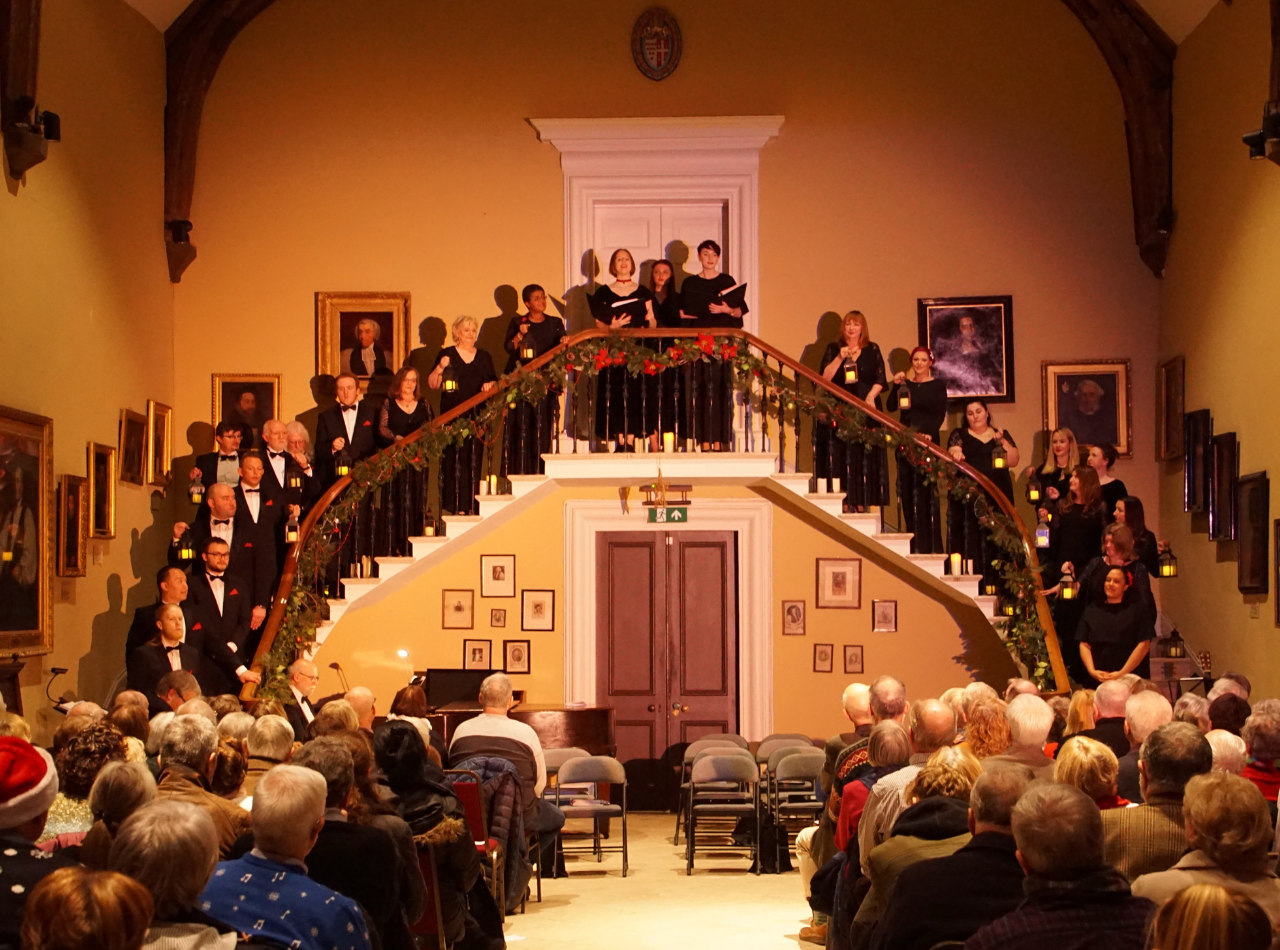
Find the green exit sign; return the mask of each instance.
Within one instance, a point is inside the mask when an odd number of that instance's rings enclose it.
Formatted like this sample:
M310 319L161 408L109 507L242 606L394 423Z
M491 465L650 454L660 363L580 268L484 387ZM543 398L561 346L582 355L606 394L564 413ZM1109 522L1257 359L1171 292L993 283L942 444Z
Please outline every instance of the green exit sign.
M656 507L648 509L648 523L683 523L688 521L688 507Z

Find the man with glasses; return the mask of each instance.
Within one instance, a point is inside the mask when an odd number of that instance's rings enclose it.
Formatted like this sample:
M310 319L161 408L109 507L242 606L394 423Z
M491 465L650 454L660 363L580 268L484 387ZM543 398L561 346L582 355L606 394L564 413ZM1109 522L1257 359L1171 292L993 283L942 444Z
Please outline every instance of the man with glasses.
M304 741L309 723L315 718L315 711L311 705L310 697L319 681L315 664L305 659L298 659L288 667L287 676L295 703L285 705L287 717L294 730L294 734L300 741Z

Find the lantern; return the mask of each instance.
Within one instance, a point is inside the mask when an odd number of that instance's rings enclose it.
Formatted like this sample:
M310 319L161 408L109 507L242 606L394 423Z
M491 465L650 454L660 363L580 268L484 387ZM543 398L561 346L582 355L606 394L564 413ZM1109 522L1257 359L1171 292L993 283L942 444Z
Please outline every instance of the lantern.
M1037 549L1046 549L1050 547L1050 531L1047 519L1041 519L1037 525L1035 533L1035 545Z
M526 338L521 344L519 351L519 355L520 359L527 362L533 360L537 355L535 346L532 340Z
M424 537L434 537L436 533L436 522L435 517L432 511L428 509L425 514L424 521Z
M1034 505L1038 504L1043 497L1043 486L1037 474L1034 471L1026 487L1026 497L1028 502Z
M285 475L285 484L287 489L295 491L299 491L303 488L304 482L304 474L298 466L292 464L287 467Z
M1015 605L1012 600L1008 600L1003 604L1002 611L1005 616L1012 617L1015 615Z
M987 582L983 588L983 593L987 596L995 596L997 593L997 585L993 582Z
M285 539L287 544L293 544L297 542L299 537L299 523L297 514L291 513L286 525L285 532Z
M190 533L184 533L179 542L177 554L179 559L183 561L189 561L194 560L196 554L193 542Z
M1008 460L1008 453L1004 448L1002 443L997 442L992 453L992 465L994 469L1002 470L1007 468Z
M898 400L898 406L901 411L906 411L911 409L912 403L910 391L908 387L904 385L899 389Z
M190 501L194 504L198 506L202 504L204 498L205 490L203 483L198 479L192 481L189 487L188 494Z
M1186 657L1186 646L1179 632L1175 629L1171 634L1165 648L1165 655L1170 658L1180 659Z
M1060 584L1060 596L1065 601L1071 601L1077 599L1080 586L1073 573L1069 572L1063 575Z
M450 393L458 391L459 385L451 366L446 366L443 372L442 379L442 387L444 392Z
M339 477L343 477L349 474L351 467L351 460L345 448L341 449L335 458L335 474Z
M844 375L846 384L852 384L857 382L858 378L856 362L853 357L850 356L845 358L843 365Z
M1158 565L1158 576L1162 578L1170 578L1178 576L1177 560L1170 548L1166 548L1159 556Z

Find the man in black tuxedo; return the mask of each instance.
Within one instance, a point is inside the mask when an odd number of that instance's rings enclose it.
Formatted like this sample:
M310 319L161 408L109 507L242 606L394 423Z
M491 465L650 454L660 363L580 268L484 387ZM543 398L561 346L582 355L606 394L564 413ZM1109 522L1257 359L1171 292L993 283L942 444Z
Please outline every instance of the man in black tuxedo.
M158 631L157 635L130 652L127 658L127 687L147 696L150 715L155 715L171 708L157 692L157 685L165 674L180 670L194 672L200 660L200 653L196 648L183 641L185 626L183 608L176 604L161 603L155 609L154 630Z
M167 560L171 566L187 567L194 562L181 559L180 542L189 531L195 552L202 552L209 539L218 538L227 543L231 553L229 572L241 581L241 594L246 595L252 608L251 630L257 630L265 619L274 594L275 554L269 539L264 542L258 535L258 528L249 514L238 506L236 492L232 486L219 483L211 487L206 498L209 508L208 515L197 518L193 524L175 523Z
M156 578L158 595L156 603L137 608L126 640L126 656L138 647L156 638L156 619L158 608L163 605L181 605L183 614L183 642L189 643L199 651L202 645L202 636L189 636L194 623L189 605L185 604L188 593L187 576L181 568L167 565L157 572Z
M269 546L273 573L271 587L272 592L277 588L283 565L283 552L285 548L284 528L289 516L300 514L300 506L290 502L290 495L299 493L276 488L271 479L266 476L266 467L261 453L252 450L241 455L240 481L235 489L238 512L246 513L253 522L258 539L255 543L259 557L264 556Z
M190 584L190 594L195 620L193 627L204 636L204 651L211 661L211 674L220 682L204 684L206 695L238 691L240 682L261 682L261 675L248 669L252 659L250 629L254 610L243 579L229 570L230 548L224 539L213 537L206 542L202 555L202 569L193 573Z
M316 463L319 468L322 485L326 487L335 481L334 461L339 452L345 451L350 462L354 463L375 453L373 412L368 412L359 400L359 383L355 376L345 373L336 378L337 405L320 413L317 420L316 443Z
M297 659L288 667L287 675L294 702L284 704L286 713L295 735L301 741L307 734L307 727L315 717L315 711L310 702L310 696L314 691L318 682L317 669L314 663L305 659Z
M216 483L234 485L238 480L239 453L242 439L240 429L235 423L224 421L217 424L215 431L216 451L198 455L190 474L191 481L200 481L204 486L207 494L209 488Z

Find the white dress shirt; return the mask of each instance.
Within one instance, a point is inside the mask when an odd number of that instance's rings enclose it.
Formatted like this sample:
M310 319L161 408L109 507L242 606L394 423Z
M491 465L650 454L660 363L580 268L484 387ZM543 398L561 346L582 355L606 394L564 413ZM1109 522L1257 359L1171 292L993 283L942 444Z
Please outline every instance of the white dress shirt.
M224 611L225 583L222 575L207 572L207 577L220 614L220 616Z
M255 524L259 521L259 517L261 506L261 492L260 488L252 488L241 482L240 487L244 495L246 506Z
M292 684L290 684L290 689L299 708L302 712L307 723L311 723L315 717L309 699L303 694Z
M345 428L347 433L347 439L348 445L353 441L358 413L358 408L359 402L348 411L345 407L340 406L340 410Z
M220 452L217 465L216 482L233 486L237 484L239 480L239 462L238 457L230 460L223 460Z
M285 471L288 459L287 452L277 453L268 449L268 461L275 473L278 482L282 487L285 486Z
M234 517L227 519L225 524L216 523L222 519L215 519L210 514L210 527L212 535L224 541L231 547L234 533Z

